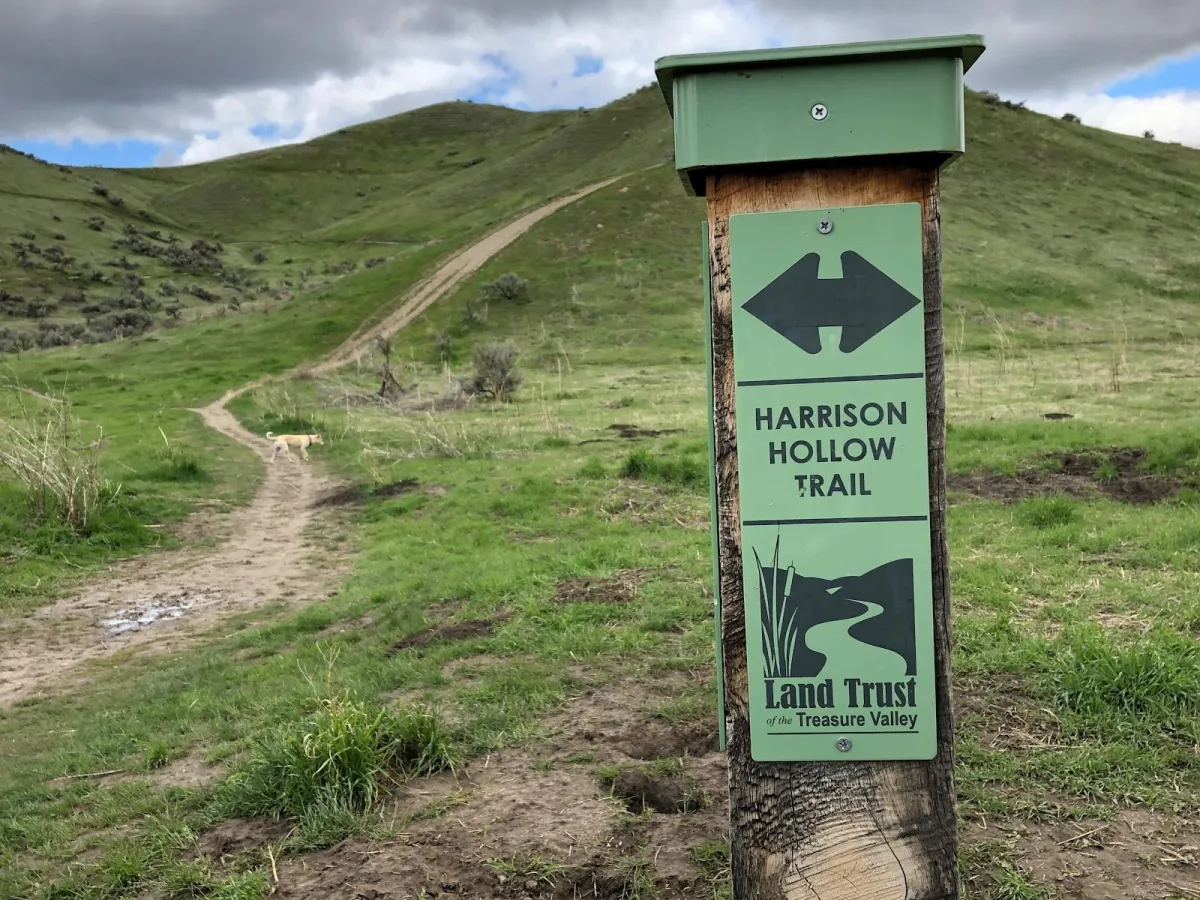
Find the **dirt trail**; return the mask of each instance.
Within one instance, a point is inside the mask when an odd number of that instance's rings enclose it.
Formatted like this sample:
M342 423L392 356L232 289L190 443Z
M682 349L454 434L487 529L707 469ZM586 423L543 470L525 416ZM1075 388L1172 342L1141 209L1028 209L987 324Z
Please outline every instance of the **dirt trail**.
M535 224L562 208L601 188L608 186L624 176L618 176L593 185L574 194L558 199L523 216L465 249L413 288L402 305L376 325L356 333L319 363L301 368L313 374L327 373L356 360L377 337L393 334L425 310L438 298L452 289L475 272L492 257L527 231Z
M188 549L129 560L78 594L41 609L8 638L0 664L0 709L19 700L55 692L68 679L75 685L86 677L79 664L131 649L171 653L225 619L267 603L305 603L326 597L341 575L335 563L320 559L319 535L312 535L313 500L336 485L298 458L266 466L266 478L250 504L235 511L223 522L224 543L204 553ZM463 250L407 292L399 307L379 323L357 332L321 362L298 367L296 372L328 373L358 358L375 338L396 332L538 222L575 201L620 179L619 175L534 210ZM262 379L236 388L197 412L208 427L256 451L268 463L271 443L242 427L226 406L232 399L266 381Z

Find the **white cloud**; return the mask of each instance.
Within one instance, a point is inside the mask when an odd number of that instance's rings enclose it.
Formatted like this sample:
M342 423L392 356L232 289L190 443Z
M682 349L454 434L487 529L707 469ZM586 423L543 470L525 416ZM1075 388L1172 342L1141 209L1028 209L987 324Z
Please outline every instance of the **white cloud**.
M270 89L232 93L213 100L203 112L178 119L177 130L186 134L183 151L167 150L158 160L159 164L196 163L316 137L346 125L465 95L488 82L502 82L506 73L482 58L502 47L505 61L519 71L519 78L493 101L512 106L526 104L535 108L600 105L653 81L655 57L732 46L759 46L770 38L763 20L722 0L674 1L665 8L661 6L628 16L565 20L559 15L537 23L511 25L501 37L482 22L459 34L422 39L420 54L383 62L355 76L324 75L311 85L293 90ZM577 78L572 75L579 55L603 59L601 72ZM275 123L288 138L258 136L251 129L264 123ZM163 141L167 135L144 135L144 139Z
M430 56L385 64L351 77L323 76L310 86L291 91L273 89L236 93L215 99L207 115L192 117L180 124L194 135L181 152L160 159L160 163L178 162L192 164L284 144L305 141L352 123L395 113L453 97L482 80L499 74L495 68L480 59L467 59L457 63ZM279 133L269 136L256 135L251 129L266 124L276 125Z
M6 137L96 142L134 138L164 146L160 163L198 162L314 137L351 124L470 94L489 82L496 102L540 108L600 105L652 81L654 58L675 53L870 39L907 34L983 32L989 48L968 79L974 85L1029 99L1029 107L1051 113L1076 112L1089 124L1133 134L1152 129L1160 139L1200 145L1198 95L1176 94L1137 99L1106 97L1098 91L1130 70L1192 46L1200 33L1200 5L1191 0L1138 0L1158 11L1146 12L1131 0L996 0L974 6L953 0L915 0L904 6L889 0L848 0L837 5L813 0L531 0L338 0L256 0L249 8L236 0L111 0L100 16L100 0L40 0L46 14L35 16L0 0L1 74L25 81L0 94L0 119L10 130ZM603 59L602 71L579 78L572 77L578 55ZM27 59L47 55L57 78L35 78ZM484 60L499 53L521 76L508 85L501 70ZM253 134L264 123L278 126L274 137Z
M1180 143L1194 147L1200 147L1200 91L1175 91L1147 97L1114 97L1103 94L1076 93L1055 97L1042 97L1027 102L1029 108L1055 116L1070 112L1080 116L1084 124L1119 133L1140 136L1146 131L1153 131L1157 140Z

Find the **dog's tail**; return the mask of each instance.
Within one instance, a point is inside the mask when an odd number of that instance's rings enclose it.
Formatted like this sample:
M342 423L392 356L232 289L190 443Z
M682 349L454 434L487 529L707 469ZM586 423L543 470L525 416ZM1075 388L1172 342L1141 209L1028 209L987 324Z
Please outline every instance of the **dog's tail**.
M273 432L268 431L265 435L265 439L272 440L276 437Z

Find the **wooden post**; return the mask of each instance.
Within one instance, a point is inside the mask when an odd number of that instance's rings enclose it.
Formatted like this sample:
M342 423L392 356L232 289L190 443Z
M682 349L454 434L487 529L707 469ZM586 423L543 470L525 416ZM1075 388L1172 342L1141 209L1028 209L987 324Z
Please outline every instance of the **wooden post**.
M981 38L962 37L668 58L658 62L659 78L675 119L677 167L688 191L705 197L718 646L730 791L731 867L736 900L929 900L958 897L950 664L951 626L945 491L945 423L938 170L963 151L961 73L983 51ZM898 128L896 110L911 117Z

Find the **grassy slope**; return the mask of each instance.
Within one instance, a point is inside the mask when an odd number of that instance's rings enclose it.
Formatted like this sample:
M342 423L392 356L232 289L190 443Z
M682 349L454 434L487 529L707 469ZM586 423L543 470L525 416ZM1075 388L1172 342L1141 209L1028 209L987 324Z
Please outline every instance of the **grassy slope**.
M238 314L212 315L190 325L125 341L0 358L0 374L48 393L67 388L89 434L103 426L109 470L121 472L125 496L134 498L136 516L164 521L179 517L200 496L246 499L255 481L235 477L249 456L206 433L190 409L244 382L285 369L332 349L361 324L379 318L433 263L523 211L591 182L660 162L670 133L647 125L655 113L644 91L597 111L532 115L466 103L435 106L295 147L204 165L176 169L62 173L59 169L10 154L0 155L0 188L21 193L22 203L0 212L0 232L28 227L25 210L37 205L46 219L68 197L86 206L104 202L89 191L96 178L182 233L197 233L235 247L267 248L272 261L293 257L293 268L320 267L327 262L386 255L388 262L298 290L292 299ZM60 550L72 566L91 566L146 545L153 535L120 514L120 533L76 540L60 533L27 535L19 495L0 486L0 531L15 540L14 565L0 569L0 608L24 609L52 591L63 572ZM212 450L210 477L182 477L162 466L160 426L173 442L198 443ZM358 244L359 239L397 241L392 244ZM461 160L484 159L465 169Z
M5 755L28 763L1 767L0 800L16 812L0 829L0 851L18 864L4 888L17 897L26 876L98 895L176 872L177 843L218 816L205 789L161 791L148 784L44 786L50 775L150 765L152 759L195 752L237 761L261 734L312 708L295 668L320 669L323 649L337 648L336 680L364 697L429 696L455 712L465 753L529 740L541 716L581 684L623 677L661 678L674 669L712 673L698 241L700 209L664 168L623 181L542 223L399 339L411 376L435 392L441 377L429 330L454 331L462 370L475 343L501 335L522 347L527 383L509 408L403 416L363 409L327 452L337 470L368 483L412 476L446 490L367 503L354 529L363 554L340 595L286 620L259 622L179 658L127 662L92 694L23 705L7 718ZM1187 242L1200 217L1188 204L1200 186L1200 154L968 101L970 152L944 178L951 470L1006 472L1045 453L1107 444L1145 445L1157 470L1193 481L1198 476L1197 401L1187 379L1197 365L1197 252ZM1006 818L1111 817L1117 804L1144 804L1168 814L1197 812L1195 644L1200 543L1192 493L1156 506L1039 497L1015 505L954 495L951 528L960 705L959 781L964 814ZM246 178L263 187L254 209L272 205L334 238L422 239L436 232L454 244L575 177L588 182L620 163L651 165L669 135L660 99L647 91L624 102L630 138L598 112L527 117L523 158L565 162L530 180L456 133L455 146L486 159L419 192L426 217L404 204L359 210L356 190L384 176L353 173L347 134L329 140L348 156L337 197L312 189L310 206L288 207L284 183L240 173L316 150L280 151L191 171L148 172L190 227L204 221L262 242L271 223L237 216L235 199ZM429 249L295 304L285 346L272 343L277 312L164 333L159 343L59 352L49 358L95 415L135 422L153 394L192 404L240 380L324 349L441 250ZM387 657L387 647L424 627L423 614L444 598L461 598L456 619L512 613L492 635ZM652 569L629 604L553 604L556 581L632 568ZM979 896L1040 897L1001 845L967 852L968 875ZM253 426L299 409L317 425L332 418L314 384L260 390L234 407ZM487 324L467 326L461 311L483 281L509 270L531 280L530 303L490 309ZM650 454L630 469L633 449L606 429L617 421L683 432L643 442ZM712 718L711 679L660 712L670 719ZM485 653L493 660L467 680L447 679L444 664ZM191 347L193 372L176 368L153 390L143 380ZM302 840L324 844L341 832L312 822ZM47 730L70 731L52 755L37 755ZM1075 414L1066 422L1041 419L1050 408ZM392 135L376 144L381 169ZM300 227L282 239L314 240Z

